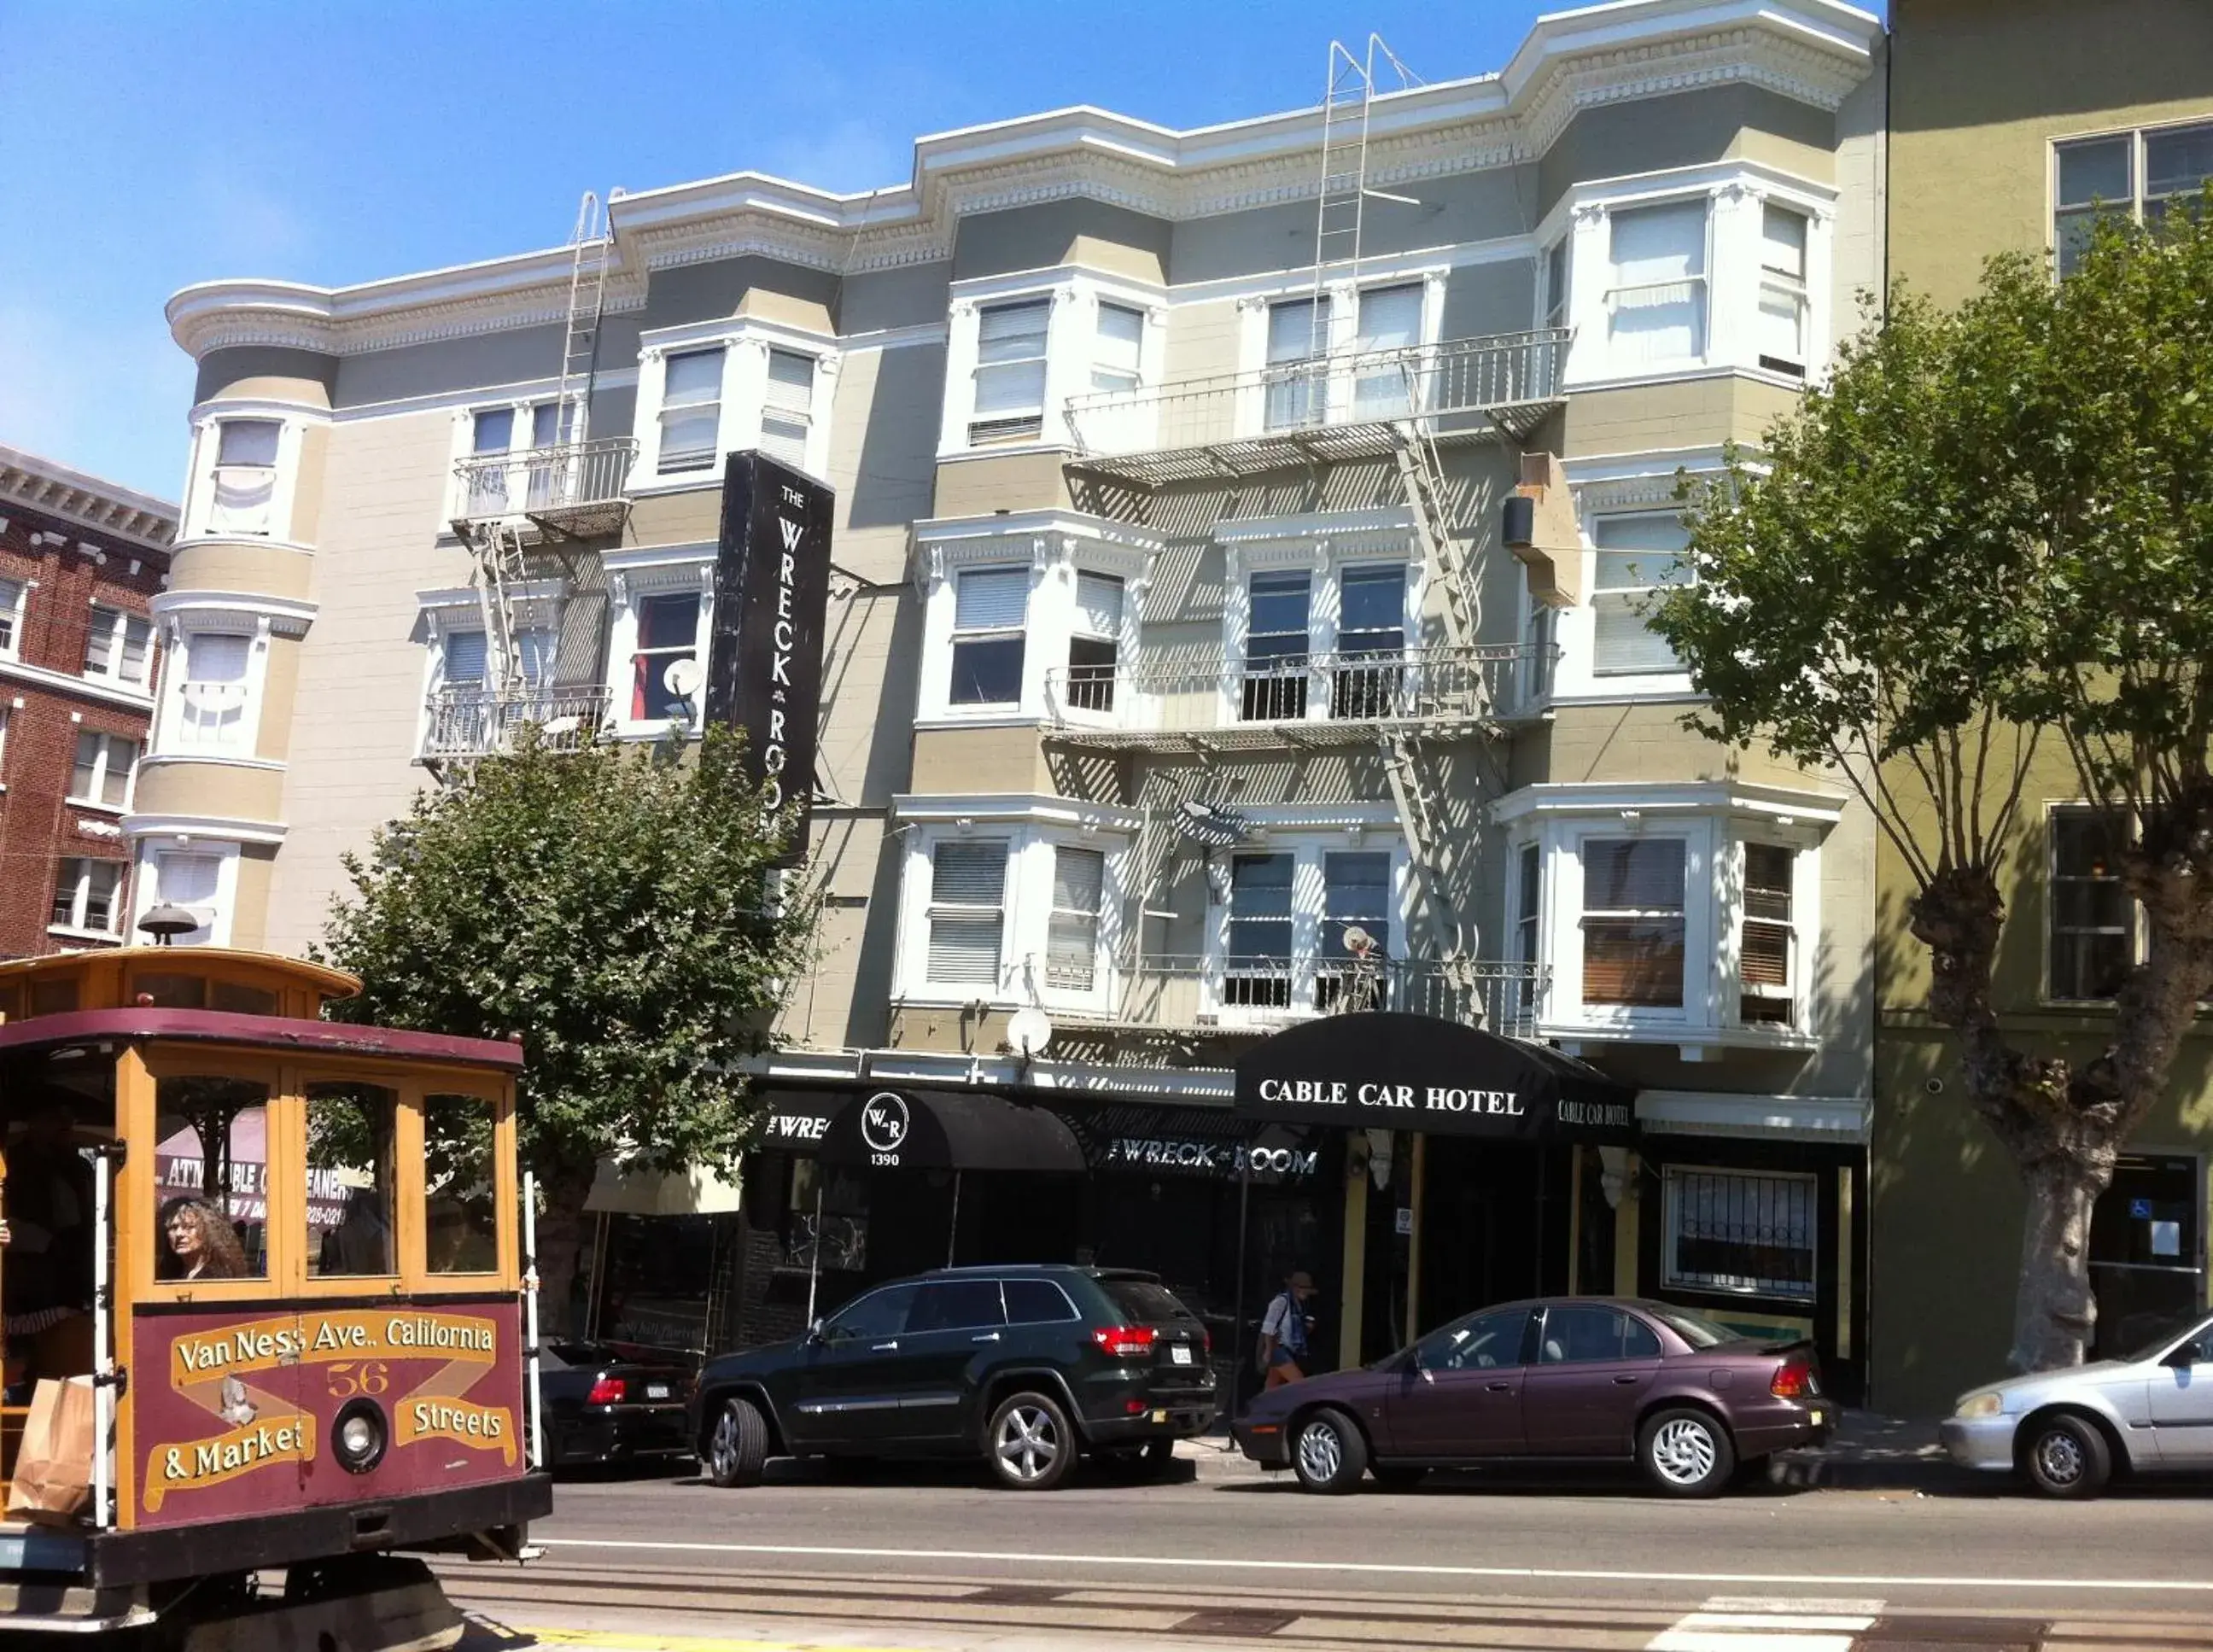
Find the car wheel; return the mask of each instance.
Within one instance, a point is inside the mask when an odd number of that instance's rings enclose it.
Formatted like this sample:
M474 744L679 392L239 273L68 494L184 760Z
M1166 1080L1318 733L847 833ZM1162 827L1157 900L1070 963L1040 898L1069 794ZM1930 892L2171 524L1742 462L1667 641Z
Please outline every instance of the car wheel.
M1298 1423L1293 1437L1292 1460L1300 1484L1306 1490L1327 1494L1345 1494L1355 1490L1366 1468L1368 1454L1364 1436L1351 1418L1341 1411L1323 1408Z
M2110 1478L2112 1466L2111 1449L2102 1431L2094 1423L2080 1417L2062 1414L2040 1420L2027 1434L2021 1458L2027 1478L2036 1490L2051 1497L2084 1499L2097 1496Z
M1005 1399L992 1414L988 1430L989 1464L995 1478L1001 1485L1023 1490L1049 1490L1063 1482L1076 1460L1076 1442L1064 1409L1050 1395L1024 1391Z
M760 1484L768 1452L769 1437L765 1419L754 1402L741 1396L726 1399L704 1454L704 1464L709 1478L716 1486L726 1488L749 1487Z
M1370 1472L1378 1486L1385 1491L1393 1493L1408 1493L1417 1490L1425 1480L1427 1471L1420 1467L1402 1466L1379 1466L1371 1468Z
M1663 1493L1681 1497L1704 1497L1716 1495L1726 1485L1735 1471L1735 1452L1727 1430L1716 1418L1704 1411L1685 1408L1662 1411L1646 1421L1639 1436L1639 1460L1651 1482Z

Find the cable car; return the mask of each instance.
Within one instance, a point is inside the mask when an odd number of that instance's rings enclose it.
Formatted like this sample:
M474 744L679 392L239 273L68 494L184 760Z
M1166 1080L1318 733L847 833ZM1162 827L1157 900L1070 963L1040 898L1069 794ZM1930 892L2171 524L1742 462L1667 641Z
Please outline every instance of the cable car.
M0 1539L0 1631L92 1632L210 1616L290 1615L262 1627L287 1644L450 1644L461 1625L416 1553L433 1550L515 1558L552 1497L537 1445L535 1315L527 1186L518 1186L514 1100L520 1045L331 1021L322 1008L359 990L355 978L300 960L211 948L155 945L0 963L1 1314L5 1330L0 1473L9 1484ZM282 1570L282 1594L253 1581Z

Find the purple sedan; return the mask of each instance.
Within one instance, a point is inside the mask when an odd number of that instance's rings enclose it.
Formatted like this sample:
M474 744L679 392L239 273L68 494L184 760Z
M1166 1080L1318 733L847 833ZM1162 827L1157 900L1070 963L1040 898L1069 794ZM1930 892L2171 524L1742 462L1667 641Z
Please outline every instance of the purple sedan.
M1835 1422L1810 1345L1750 1339L1689 1309L1642 1299L1570 1297L1498 1304L1453 1321L1376 1364L1286 1385L1257 1397L1233 1431L1243 1453L1270 1469L1291 1468L1308 1491L1349 1493L1368 1471L1385 1487L1409 1487L1431 1467L1558 1461L1636 1461L1659 1490L1674 1496L1712 1496L1737 1472L1781 1449L1824 1443Z

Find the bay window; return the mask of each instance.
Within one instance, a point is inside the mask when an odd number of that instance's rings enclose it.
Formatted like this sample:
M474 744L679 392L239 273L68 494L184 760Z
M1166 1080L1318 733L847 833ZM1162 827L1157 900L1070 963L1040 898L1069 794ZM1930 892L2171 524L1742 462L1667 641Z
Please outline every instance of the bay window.
M814 357L797 351L772 348L768 351L767 381L763 410L759 452L793 468L805 468L808 438L812 425L816 365Z
M1688 533L1680 516L1673 513L1640 513L1594 517L1592 524L1596 560L1592 587L1593 637L1591 670L1594 675L1631 675L1677 673L1682 668L1671 644L1648 624L1648 611L1666 587L1687 582L1690 573L1680 555L1688 546Z
M282 423L268 418L225 418L217 422L216 461L211 477L212 501L208 517L210 533L267 535L271 530Z
M180 744L191 748L230 748L242 741L253 637L241 632L194 631L184 638L177 726Z
M119 684L143 689L148 682L152 629L149 619L100 605L91 606L82 673L88 677L101 677Z
M1610 216L1610 278L1606 299L1612 354L1617 368L1698 359L1704 356L1707 326L1707 203L1701 199L1615 210Z
M58 865L50 917L52 926L59 929L111 936L120 935L123 913L122 892L129 864L124 861L82 857L63 857Z
M663 389L659 420L658 472L663 475L713 468L717 458L725 351L719 347L672 354L665 357Z
M177 938L178 944L204 944L212 938L223 857L216 854L175 850L156 850L152 857L155 887L148 905L166 904L183 910L198 920L199 928Z
M1679 838L1588 838L1582 843L1582 1001L1586 1005L1679 1009L1685 1003L1686 844Z
M1807 369L1808 268L1808 220L1804 214L1768 202L1763 205L1762 247L1758 327L1758 363L1764 368L1802 378Z
M967 436L971 443L1033 439L1042 435L1046 378L1046 344L1052 300L1039 299L983 307L978 312L978 364L974 372L974 395Z
M999 985L1004 934L1009 843L1003 840L940 842L933 850L928 920L929 934L925 976L930 984L996 988Z
M1058 844L1053 850L1052 905L1048 922L1046 978L1048 987L1088 993L1095 985L1100 922L1104 885L1105 852Z
M1793 922L1795 855L1789 848L1777 844L1748 842L1743 844L1743 887L1739 942L1740 982L1740 1021L1745 1024L1791 1025L1794 1018L1795 932Z
M957 576L951 656L951 705L1016 704L1021 701L1031 570L1025 565L964 570Z
M1321 422L1326 412L1327 372L1318 364L1328 353L1331 300L1324 297L1277 302L1270 306L1267 316L1264 424L1267 430L1297 429Z
M140 750L138 743L125 735L89 732L80 733L76 744L68 800L70 803L119 810L127 808Z
M1067 704L1072 709L1104 713L1113 711L1125 593L1125 582L1119 577L1079 570L1076 576L1076 617L1069 646Z

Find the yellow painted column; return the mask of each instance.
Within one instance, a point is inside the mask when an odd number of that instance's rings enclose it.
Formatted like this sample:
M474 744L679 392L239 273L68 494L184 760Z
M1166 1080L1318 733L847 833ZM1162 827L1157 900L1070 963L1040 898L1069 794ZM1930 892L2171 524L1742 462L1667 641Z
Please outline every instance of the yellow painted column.
M1367 1137L1356 1132L1349 1138L1345 1173L1338 1369L1350 1369L1360 1365L1362 1329L1364 1314L1364 1271L1369 1183Z
M1411 1222L1405 1309L1406 1339L1410 1343L1421 1336L1420 1300L1424 1207L1426 1134L1416 1131L1411 1137L1410 1199Z
M1641 1181L1639 1156L1632 1151L1626 1155L1622 1197L1616 1209L1614 1273L1614 1294L1630 1297L1638 1294L1638 1238L1640 1222L1639 1205Z

